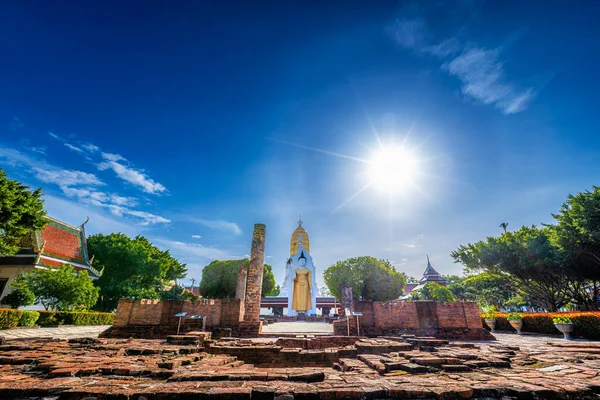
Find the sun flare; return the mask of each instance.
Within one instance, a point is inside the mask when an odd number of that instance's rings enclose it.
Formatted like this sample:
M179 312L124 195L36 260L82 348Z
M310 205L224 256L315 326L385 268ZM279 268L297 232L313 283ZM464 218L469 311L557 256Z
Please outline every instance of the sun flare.
M368 173L371 184L380 189L392 193L406 190L408 185L413 185L418 171L418 159L415 154L401 147L382 147L375 155L369 163L369 168Z

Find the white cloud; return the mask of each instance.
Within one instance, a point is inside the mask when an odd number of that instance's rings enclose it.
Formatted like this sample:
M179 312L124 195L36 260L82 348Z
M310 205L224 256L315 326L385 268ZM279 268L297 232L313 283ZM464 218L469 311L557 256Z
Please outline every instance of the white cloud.
M212 247L208 247L193 243L188 243L164 239L154 239L152 242L160 244L170 249L175 254L182 254L186 256L198 257L204 259L211 260L223 260L240 258L230 254L227 251Z
M83 144L85 145L81 145L81 147L91 153L93 153L99 151L100 149L99 147L92 144Z
M140 170L137 170L118 161L128 162L125 158L117 154L101 153L102 156L105 161L97 165L98 169L103 170L110 169L114 171L119 178L141 188L145 193L157 194L166 191L166 188L161 184L155 181L150 178Z
M119 216L127 215L132 216L138 218L142 220L141 224L144 225L154 224L161 223L170 223L170 220L158 215L146 212L133 210L122 207L115 205L105 205L113 214Z
M195 239L199 239L203 237L200 235L192 235L191 237Z
M19 118L15 117L13 117L13 118L9 124L8 125L8 129L15 131L24 128L24 124L23 123Z
M499 53L497 49L491 50L480 48L468 48L451 61L443 66L451 75L458 77L462 83L462 93L484 104L493 104L507 114L517 113L525 109L534 96L533 89L522 91L517 90L514 85L508 82L504 73L503 62L499 60Z
M462 47L459 41L455 38L451 38L443 41L436 45L428 45L421 48L421 51L443 58L461 51Z
M427 41L427 37L428 33L426 24L424 20L420 18L413 19L396 19L393 29L394 35L397 42L402 47L410 49L419 49L424 46Z
M44 195L45 207L49 215L73 225L79 225L85 221L89 216L89 224L86 225L86 232L89 234L102 233L109 234L113 232L121 232L130 236L134 236L140 234L144 228L141 225L125 223L122 219L114 219L109 217L78 201L73 201L49 195Z
M223 220L209 220L197 218L193 218L190 222L198 223L210 228L223 231L229 231L236 235L241 235L242 231L236 223Z
M403 246L409 248L414 248L418 246L414 244L413 244L403 244Z
M110 161L118 162L119 161L126 161L126 159L120 155L116 154L108 153L104 153L104 151L101 155L103 159Z
M64 141L64 139L58 135L50 131L46 132L53 138L59 141Z
M81 149L75 146L68 143L64 143L64 147L65 146L71 150L79 153L83 153L85 152Z
M135 198L129 197L125 197L114 194L112 194L110 198L111 203L121 206L133 206L137 204L137 200Z
M64 169L55 166L46 162L29 156L15 149L0 147L0 163L8 164L22 169L31 173L41 182L57 185L67 197L76 199L81 203L109 209L112 214L120 216L128 216L141 221L141 225L164 223L169 223L170 220L161 216L143 211L133 210L129 208L137 203L136 199L108 193L97 190L98 187L107 185L93 174L81 171Z
M42 167L33 167L32 171L39 180L46 183L53 183L63 187L86 185L99 186L106 185L95 176L95 175L81 171L61 169L56 167L51 167L47 164Z
M392 35L397 43L402 47L423 54L428 54L443 59L454 58L442 64L442 69L459 79L462 85L461 90L463 94L478 102L493 105L505 114L513 114L525 110L536 94L532 88L521 89L514 83L510 82L504 71L504 63L500 58L500 53L498 49L489 49L475 46L467 47L461 44L459 40L453 37L434 44L426 22L420 15L419 11L412 6L402 11L412 15L412 18L398 18L392 26Z
M45 156L46 154L46 147L41 146L43 147L29 147L29 150L35 153L37 153Z

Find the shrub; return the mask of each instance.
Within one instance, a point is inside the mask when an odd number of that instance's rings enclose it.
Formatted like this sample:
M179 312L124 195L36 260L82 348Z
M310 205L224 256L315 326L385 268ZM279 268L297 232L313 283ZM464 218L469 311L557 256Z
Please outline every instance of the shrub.
M34 304L35 298L34 293L30 290L22 276L19 276L13 280L10 287L13 290L5 296L2 300L2 304L8 305L17 310L19 307L28 306Z
M456 300L451 290L434 282L428 282L419 290L411 292L410 300L431 300L441 302L453 302Z
M36 311L24 310L22 310L22 314L20 320L19 318L18 326L22 326L27 327L34 326L40 315L40 313Z
M13 328L17 326L23 312L21 310L5 309L0 309L0 329L8 329Z
M38 323L40 326L59 325L109 325L113 324L114 318L114 313L86 312L77 312L45 311L41 311Z
M483 314L483 318L487 320L491 320L496 319L496 317L497 311L498 311L496 306L487 306L484 310Z
M553 325L554 324L572 324L572 320L570 317L566 316L556 316L552 318Z
M556 317L561 317L570 319L574 326L574 336L582 337L587 339L596 340L600 339L600 312L559 312L555 313L522 313L523 325L522 331L527 332L550 335L557 335L559 332L554 325L553 319ZM508 322L507 313L496 313L496 324L495 329L498 331L515 331ZM486 319L485 314L481 313L481 318Z
M512 312L508 314L507 319L508 321L521 320L522 320L522 313Z

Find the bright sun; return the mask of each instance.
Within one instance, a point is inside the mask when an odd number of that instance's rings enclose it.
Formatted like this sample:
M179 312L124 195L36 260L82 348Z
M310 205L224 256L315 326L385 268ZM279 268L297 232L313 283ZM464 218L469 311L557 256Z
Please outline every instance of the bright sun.
M407 150L401 147L383 147L376 153L374 157L369 163L369 169L368 173L371 184L378 188L388 192L393 193L406 190L408 185L413 185L418 169L418 160L414 154Z

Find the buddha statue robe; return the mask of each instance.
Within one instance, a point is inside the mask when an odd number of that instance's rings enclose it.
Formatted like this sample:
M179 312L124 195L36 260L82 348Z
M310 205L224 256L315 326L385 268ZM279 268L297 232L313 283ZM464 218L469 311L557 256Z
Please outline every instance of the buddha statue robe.
M299 312L303 312L312 309L312 300L311 296L312 282L311 271L308 269L299 269L294 270L296 276L293 280L293 288L292 309L293 309Z

